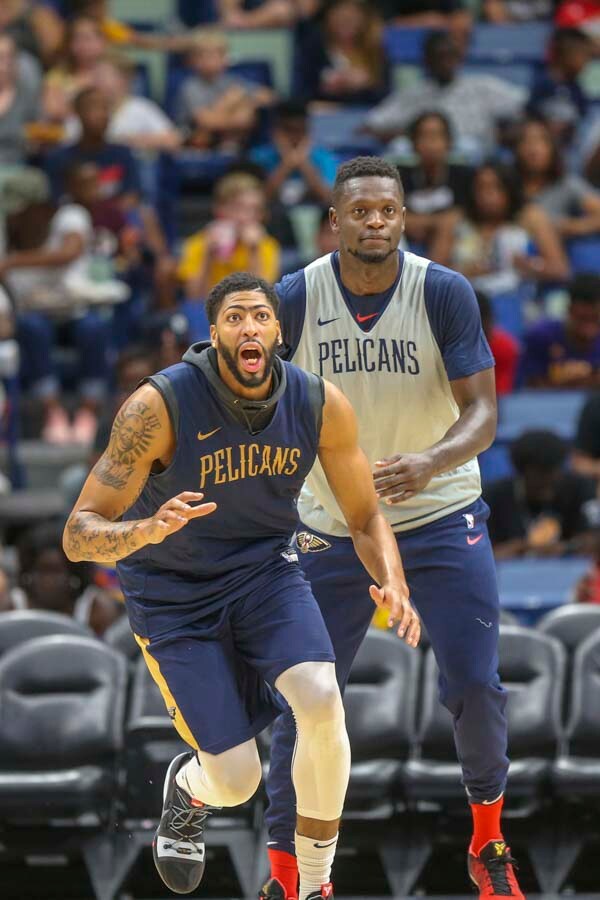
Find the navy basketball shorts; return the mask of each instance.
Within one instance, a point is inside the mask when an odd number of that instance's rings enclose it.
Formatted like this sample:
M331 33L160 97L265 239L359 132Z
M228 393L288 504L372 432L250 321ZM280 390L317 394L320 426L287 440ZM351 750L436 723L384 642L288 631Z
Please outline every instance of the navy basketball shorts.
M276 568L269 583L253 590L251 584L246 595L211 613L203 615L200 609L196 620L177 626L178 608L165 603L159 624L148 624L146 635L135 634L151 674L159 687L169 713L179 734L191 747L213 754L224 752L256 736L287 706L274 689L275 682L282 673L293 666L307 661L335 661L334 651L320 611L300 566L290 562L284 569ZM173 626L165 629L165 623L172 616Z

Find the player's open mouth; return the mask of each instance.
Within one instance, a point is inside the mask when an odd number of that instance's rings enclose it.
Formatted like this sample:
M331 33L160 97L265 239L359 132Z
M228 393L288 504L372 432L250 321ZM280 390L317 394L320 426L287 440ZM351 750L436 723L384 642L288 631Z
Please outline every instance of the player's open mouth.
M262 348L258 343L250 342L246 342L241 346L239 353L240 364L243 370L249 373L256 373L261 367L263 356Z

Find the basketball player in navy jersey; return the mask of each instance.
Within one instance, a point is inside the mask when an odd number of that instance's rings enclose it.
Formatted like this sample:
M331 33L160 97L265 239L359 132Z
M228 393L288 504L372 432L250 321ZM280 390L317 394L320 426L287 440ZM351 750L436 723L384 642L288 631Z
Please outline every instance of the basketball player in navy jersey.
M353 406L359 423L359 442L369 461L381 511L397 535L413 601L429 634L440 672L440 700L453 714L456 746L474 824L468 855L469 874L483 898L522 898L508 847L502 837L501 814L508 767L505 710L506 694L497 677L499 606L493 556L486 525L489 510L482 500L477 455L493 442L496 423L494 361L481 327L477 303L471 285L459 274L411 253L397 251L404 228L403 187L396 168L375 157L359 157L340 166L334 186L330 221L341 248L283 279L276 287L281 302L280 321L291 361L326 378L341 389ZM326 622L336 654L337 678L343 690L355 655L373 615L365 596L368 577L355 553L341 511L317 462L298 501L302 526L297 539L300 558ZM272 880L262 890L272 900L295 897L297 881L293 840L294 804L289 772L294 741L293 718L286 713L275 723L271 749L267 819ZM344 601L345 616L338 616L340 598Z
M179 363L146 380L122 407L115 419L108 448L90 474L65 528L64 549L71 560L116 561L131 626L181 737L195 750L175 757L166 774L163 814L153 843L154 861L165 884L176 893L189 893L197 888L204 871L203 822L215 808L241 805L255 793L262 773L254 737L281 711L272 688L286 699L298 725L292 776L297 810L295 838L302 899L331 897L330 873L349 773L350 755L330 636L290 543L298 521L296 501L303 482L317 455L354 539L356 551L378 585L367 586L373 601L387 610L409 645L418 643L420 623L410 604L395 537L378 506L367 460L358 446L356 421L349 403L336 388L278 358L278 299L271 285L252 275L242 273L228 277L213 289L206 303L212 342L210 349L194 345Z

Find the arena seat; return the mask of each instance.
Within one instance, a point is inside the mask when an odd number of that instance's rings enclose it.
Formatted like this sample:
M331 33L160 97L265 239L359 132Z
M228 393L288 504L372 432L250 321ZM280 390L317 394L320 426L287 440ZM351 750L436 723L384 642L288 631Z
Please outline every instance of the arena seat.
M468 62L520 63L524 62L541 63L545 60L547 44L553 27L549 22L524 22L517 24L508 24L504 25L485 23L477 23L472 31L467 57Z
M229 54L232 64L238 64L248 61L263 60L269 64L272 75L273 85L278 94L284 97L289 96L291 81L291 61L293 53L293 40L291 31L287 29L254 29L250 30L233 30L228 32Z
M499 398L499 416L497 436L497 442L510 443L527 430L550 428L566 440L571 441L575 436L580 413L587 396L586 391L568 390L561 391L543 390L523 390Z
M507 715L511 761L506 811L513 816L524 817L538 809L544 797L543 787L550 777L551 767L561 738L560 705L564 681L565 651L557 640L527 628L501 625L499 646L500 675L508 692ZM421 705L422 715L417 727L418 735L414 754L404 768L403 775L405 795L416 805L436 803L444 813L463 816L467 811L460 767L456 759L451 715L438 701L438 671L433 652L429 649L425 662ZM544 873L536 868L536 874L542 886ZM414 884L420 872L415 870L412 875ZM420 860L423 866L428 854Z
M35 853L52 856L75 850L83 855L98 898L106 897L106 887L111 875L111 839L109 831L114 818L118 779L118 761L122 745L124 704L126 692L126 662L121 656L94 639L75 635L54 635L33 639L10 650L0 660L0 811L3 829L0 857L30 859L32 845L31 829L35 829Z
M538 621L536 626L539 631L557 638L563 645L569 655L573 655L581 643L600 629L600 605L584 603L570 603L549 612Z
M32 610L17 610L5 612L0 615L0 657L15 647L33 639L54 635L72 635L93 638L91 630L70 616L51 611L31 609Z
M557 559L521 559L502 561L497 564L497 573L501 605L510 611L525 624L534 624L545 612L569 602L575 585L588 569L590 561L584 557L568 557Z
M488 75L524 88L529 92L532 88L535 76L535 67L524 62L508 65L502 62L482 62L472 62L465 65L462 72L466 75Z
M124 840L118 841L113 888L116 892L122 885L142 849L150 844L161 813L163 784L167 767L174 756L190 749L181 739L174 728L157 685L152 678L141 654L134 673L129 712L125 728L125 787L123 799L126 823ZM254 824L255 803L251 801L243 806L221 812L211 820L208 844L226 848L244 896L251 896L250 885L256 858L256 835Z
M383 42L390 64L414 64L421 65L423 60L423 45L430 32L428 28L397 26L389 26L384 29Z
M315 144L326 148L340 155L376 155L382 148L381 143L371 135L361 133L361 129L364 123L368 110L361 107L326 112L313 113L310 117L310 133Z
M558 821L557 850L553 868L552 890L558 892L562 886L569 872L595 829L600 801L600 762L598 750L600 743L600 632L596 630L576 649L573 665L570 698L570 713L566 729L565 744L553 767L552 778L555 796L562 801L562 813ZM592 817L592 821L585 824L585 816Z
M567 252L570 264L573 274L594 272L595 273L600 273L600 237L597 235L592 235L588 237L576 238L572 239L567 242Z
M111 624L104 634L103 639L106 644L124 655L130 661L137 660L140 653L140 649L136 642L131 629L127 615L124 614Z

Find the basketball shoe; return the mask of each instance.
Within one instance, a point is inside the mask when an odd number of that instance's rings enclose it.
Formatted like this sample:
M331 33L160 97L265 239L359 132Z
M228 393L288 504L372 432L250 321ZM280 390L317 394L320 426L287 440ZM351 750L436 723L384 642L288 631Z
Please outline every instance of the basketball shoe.
M183 894L189 893L195 890L201 882L205 867L205 846L203 836L206 818L216 809L191 798L176 782L175 777L178 771L194 756L193 752L185 752L174 758L167 771L164 786L162 816L153 841L153 856L156 868L164 884L173 892Z
M504 841L492 841L486 843L477 856L469 848L468 859L468 871L472 882L479 890L479 900L502 900L507 897L516 900L526 900L519 887L514 870L515 860L510 854L510 850Z

